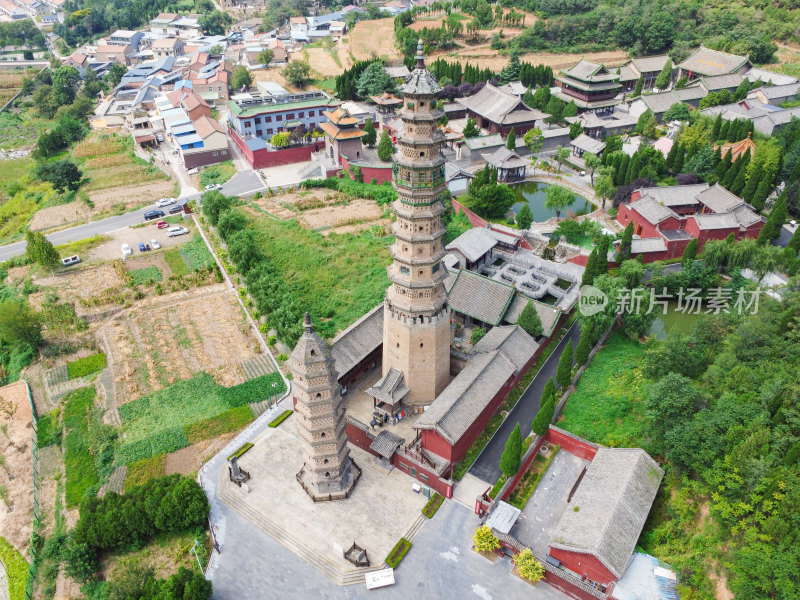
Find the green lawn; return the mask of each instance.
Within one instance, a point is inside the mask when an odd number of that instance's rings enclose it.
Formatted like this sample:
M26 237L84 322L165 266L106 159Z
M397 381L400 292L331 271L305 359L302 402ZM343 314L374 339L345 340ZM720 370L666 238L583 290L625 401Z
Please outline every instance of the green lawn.
M619 330L607 339L606 346L598 352L584 373L575 392L568 400L557 426L593 442L614 447L642 447L646 425L644 401L645 389L649 382L642 374L640 360L645 348L639 342L631 340Z
M205 187L206 186L213 183L222 184L231 179L236 173L236 169L231 160L206 167L202 170L199 177L201 186Z
M172 452L201 439L231 430L230 427L241 427L253 417L242 410L230 411L254 402L264 400L271 396L281 395L285 390L285 386L278 373L271 373L229 388L219 386L210 374L202 373L188 380L181 381L168 387L120 406L119 413L122 420L121 441L116 453L116 464L127 464L149 458L158 454ZM204 427L197 428L197 423L203 423Z
M285 285L298 296L299 303L315 317L318 333L329 339L383 301L389 282L385 267L391 262L389 247L394 238L368 231L358 235L349 234L324 236L304 228L295 221L278 221L265 215L250 215L249 221L259 243L266 256L270 259Z
M94 386L77 389L66 398L64 409L65 452L64 458L66 477L66 503L69 508L76 507L84 496L87 490L99 482L99 476L94 458L90 451L90 447L88 427L96 391Z
M69 379L73 379L93 374L99 372L107 366L107 360L105 354L101 352L83 358L68 362L67 364Z

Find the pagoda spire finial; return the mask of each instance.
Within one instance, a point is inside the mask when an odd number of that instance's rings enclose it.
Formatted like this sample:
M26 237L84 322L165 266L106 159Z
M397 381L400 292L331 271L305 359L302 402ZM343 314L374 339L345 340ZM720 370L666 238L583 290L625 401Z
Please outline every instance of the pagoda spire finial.
M303 324L305 331L309 332L313 331L313 324L311 320L310 314L309 312L305 312L304 319L304 324Z
M424 45L422 39L418 39L417 48L417 54L415 58L416 62L416 69L425 69L425 64Z

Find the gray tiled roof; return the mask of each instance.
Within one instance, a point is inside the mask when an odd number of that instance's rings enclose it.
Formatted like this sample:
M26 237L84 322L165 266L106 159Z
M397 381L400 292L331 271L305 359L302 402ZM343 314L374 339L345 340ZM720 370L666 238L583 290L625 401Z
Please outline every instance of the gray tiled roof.
M529 160L522 159L519 155L505 147L501 146L492 153L483 153L482 156L492 167L500 169L509 169L513 168L526 167L531 164Z
M669 55L656 55L658 56L641 57L632 59L631 62L639 71L643 73L661 71L664 67L669 59Z
M455 249L459 251L471 262L477 261L496 246L498 242L496 238L484 227L477 227L468 230L462 234L446 246L447 251Z
M497 146L501 146L505 143L500 134L492 134L487 136L481 136L465 139L465 145L472 151Z
M513 363L517 371L521 371L540 346L537 342L519 326L515 325L493 327L473 348L471 354L487 353L499 349Z
M729 212L744 204L744 201L721 186L718 183L704 191L697 194L697 199L709 209L715 213L724 213Z
M389 430L383 429L376 437L370 445L370 449L387 459L390 459L400 445L404 444L404 439L389 431Z
M636 211L650 223L655 225L670 217L678 218L677 214L669 208L660 204L654 199L647 197L643 197L630 205L630 208Z
M582 133L569 143L578 149L598 155L605 149L606 144L601 140L595 139L583 133Z
M682 101L687 102L691 100L698 100L706 97L707 93L705 89L698 85L690 86L682 89L674 90L674 94Z
M383 322L384 318L383 303L381 303L336 336L331 343L331 356L335 362L335 367L340 376L346 374L368 355L383 343Z
M708 184L696 184L680 186L653 187L641 188L640 190L642 197L648 197L653 199L660 204L667 207L678 206L684 206L698 203L696 195L709 188Z
M764 94L769 99L788 97L797 95L800 91L800 83L796 82L782 85L766 86L761 87L756 90Z
M681 102L681 99L676 96L672 91L663 92L654 94L646 94L641 96L641 100L656 114L662 114L675 104Z
M753 83L759 80L765 83L772 82L773 85L783 85L793 83L799 80L795 77L776 73L758 68L752 68L747 72L746 76L751 83Z
M515 371L515 365L500 351L477 354L440 394L418 420L414 428L435 430L451 444L455 444L462 436Z
M649 238L633 239L631 243L631 253L635 254L653 252L662 252L667 250L667 247L662 237L658 237L656 238Z
M403 380L404 376L402 371L392 367L382 378L366 391L367 394L381 401L391 405L397 404L404 397L408 394L409 388L404 384Z
M542 335L549 337L555 327L562 310L552 306L527 297L522 294L516 294L510 306L503 319L506 323L516 324L525 306L532 303L536 310L542 323L543 331Z
M619 68L620 81L634 81L638 80L639 76L630 65L624 65Z
M735 88L742 82L743 78L737 73L703 77L701 81L704 86L710 91L716 91L724 89Z
M751 210L746 206L743 205L733 210L734 216L742 227L746 228L763 220L763 218Z
M415 424L414 428L435 430L453 445L459 440L510 378L521 370L533 356L539 345L517 325L494 328L474 347L467 365L439 395Z
M692 71L693 74L702 75L715 75L731 73L737 70L748 61L747 57L730 54L723 52L709 49L702 46L678 66L685 71Z
M621 577L626 568L648 515L662 478L663 472L656 462L642 449L600 448L588 467L571 501L571 505L579 510L566 509L555 530L550 543L551 548L593 555L617 577Z
M454 100L471 111L485 118L494 123L503 124L508 124L512 122L535 121L547 117L545 113L528 107L518 96L508 93L488 83L482 89L472 96Z
M491 325L497 325L507 311L514 294L513 288L470 271L460 270L458 275L449 292L449 304L454 311L474 318Z
M692 216L700 230L726 229L739 227L739 222L735 216L731 213L712 214L698 214Z

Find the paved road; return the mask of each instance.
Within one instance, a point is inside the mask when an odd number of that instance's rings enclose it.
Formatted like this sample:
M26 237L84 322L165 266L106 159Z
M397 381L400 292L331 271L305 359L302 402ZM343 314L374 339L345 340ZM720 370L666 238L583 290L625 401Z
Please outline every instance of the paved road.
M258 175L256 171L250 170L242 171L233 176L227 183L223 184L222 192L227 196L245 196L252 195L258 192L265 192L267 188Z
M559 344L555 351L549 356L517 403L473 464L468 472L490 484L496 481L500 476L499 462L507 440L516 424L519 423L523 439L531 432L531 425L534 418L539 409L539 403L543 389L548 379L555 376L560 358L566 344L571 340L574 348L576 347L580 336L580 330L577 319Z
M144 213L154 208L154 206L149 206L122 215L91 222L52 233L45 236L55 245L59 245L107 233L142 222ZM26 242L22 241L0 247L0 262L25 253Z

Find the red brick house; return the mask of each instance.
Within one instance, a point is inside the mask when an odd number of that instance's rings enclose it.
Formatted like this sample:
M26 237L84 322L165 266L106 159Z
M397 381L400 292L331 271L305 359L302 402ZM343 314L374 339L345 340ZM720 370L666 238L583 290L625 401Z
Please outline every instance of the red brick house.
M689 241L694 238L698 240L698 250L702 250L706 241L727 238L732 232L736 239L756 238L764 224L764 219L753 211L752 207L718 184L710 187L706 184L697 185L643 188L632 193L630 202L619 206L617 221L624 226L633 221L634 226L632 256L642 255L645 262L649 262L680 257Z

